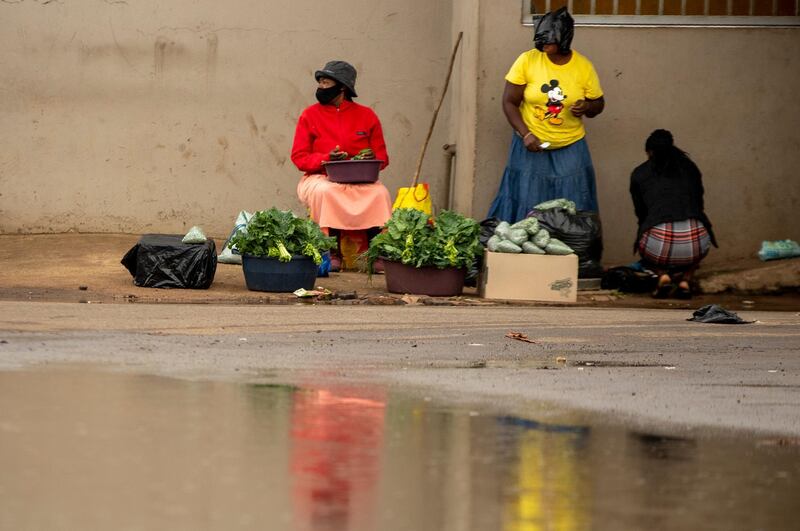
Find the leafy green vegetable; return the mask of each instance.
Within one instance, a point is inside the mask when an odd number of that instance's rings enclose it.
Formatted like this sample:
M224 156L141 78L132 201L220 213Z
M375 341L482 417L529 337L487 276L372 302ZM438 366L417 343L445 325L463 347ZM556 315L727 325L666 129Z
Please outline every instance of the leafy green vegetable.
M451 211L443 211L434 219L423 212L415 209L396 209L386 224L384 231L373 238L366 253L368 272L373 272L373 265L379 257L418 267L433 266L441 269L448 267L465 268L473 265L476 255L483 250L479 241L480 226L477 221Z
M321 263L322 259L321 253L336 246L336 238L325 236L318 225L310 219L298 218L290 211L282 211L275 208L256 212L244 228L240 229L231 239L228 247L236 246L240 254L276 258L283 262L289 262L293 255L301 255L311 257L317 265Z
M351 160L367 160L374 159L375 157L373 150L370 148L364 148L357 154Z

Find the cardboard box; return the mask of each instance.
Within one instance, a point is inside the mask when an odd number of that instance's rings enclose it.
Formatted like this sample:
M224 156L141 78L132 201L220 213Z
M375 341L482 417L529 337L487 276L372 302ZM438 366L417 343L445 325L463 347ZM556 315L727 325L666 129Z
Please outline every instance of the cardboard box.
M485 251L482 269L478 284L480 297L499 299L541 301L552 302L576 302L578 283L578 255L545 255L500 253Z

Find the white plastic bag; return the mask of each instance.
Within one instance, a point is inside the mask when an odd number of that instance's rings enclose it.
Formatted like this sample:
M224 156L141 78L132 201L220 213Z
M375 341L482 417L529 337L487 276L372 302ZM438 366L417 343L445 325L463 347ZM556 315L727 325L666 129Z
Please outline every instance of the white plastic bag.
M222 252L218 255L217 259L219 263L236 264L241 264L242 262L241 255L234 253L232 249L228 246L230 241L240 229L245 227L253 216L253 214L243 210L244 211L240 211L235 221L235 225L232 230L228 238L223 246Z
M182 243L187 244L196 244L205 243L207 239L202 228L198 226L193 226L182 239Z

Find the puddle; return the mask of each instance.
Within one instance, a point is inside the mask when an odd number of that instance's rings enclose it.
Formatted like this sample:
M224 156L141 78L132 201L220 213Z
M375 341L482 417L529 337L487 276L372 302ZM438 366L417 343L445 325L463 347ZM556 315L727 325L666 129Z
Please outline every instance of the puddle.
M141 529L452 530L717 529L791 529L800 517L800 446L793 439L723 436L692 437L657 434L583 421L580 415L532 409L524 415L451 404L377 387L334 387L194 381L90 370L47 369L0 373L0 529Z

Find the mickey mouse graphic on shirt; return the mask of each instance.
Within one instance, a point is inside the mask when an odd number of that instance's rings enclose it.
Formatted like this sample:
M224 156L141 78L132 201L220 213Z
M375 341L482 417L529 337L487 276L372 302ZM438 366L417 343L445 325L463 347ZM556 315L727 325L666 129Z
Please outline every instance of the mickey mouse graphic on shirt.
M557 125L561 125L564 119L559 116L564 108L563 101L567 98L559 84L559 80L553 79L547 84L541 85L541 92L547 94L548 98L546 108L537 106L535 110L535 114L538 119L542 121L547 120L550 124Z

